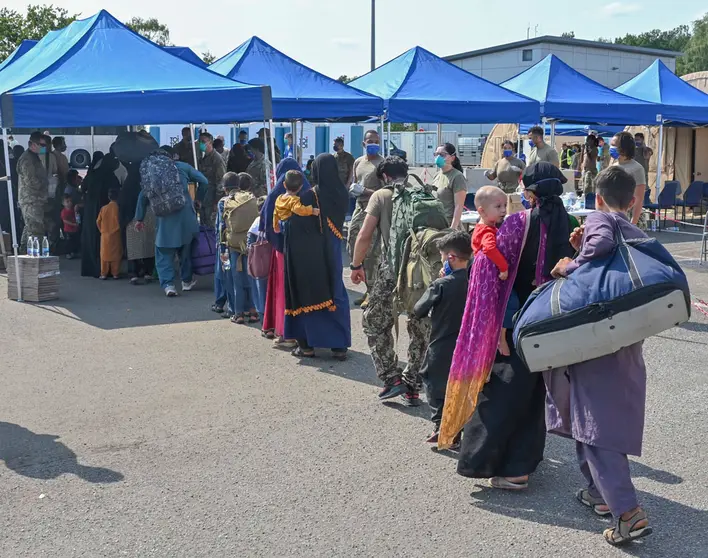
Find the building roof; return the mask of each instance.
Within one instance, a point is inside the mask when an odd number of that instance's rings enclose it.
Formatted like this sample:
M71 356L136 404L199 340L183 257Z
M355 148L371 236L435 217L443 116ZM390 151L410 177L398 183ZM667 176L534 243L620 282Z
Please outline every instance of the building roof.
M681 52L664 50L611 43L572 38L545 35L525 40L494 46L444 57L448 61L455 61L508 50L532 46L545 43L568 46L599 48L632 53L657 56L677 58L684 55Z

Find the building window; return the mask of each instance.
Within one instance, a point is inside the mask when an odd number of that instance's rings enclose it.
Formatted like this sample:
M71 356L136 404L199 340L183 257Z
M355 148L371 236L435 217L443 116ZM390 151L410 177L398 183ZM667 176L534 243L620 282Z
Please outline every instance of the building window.
M522 61L527 62L532 61L533 59L533 50L531 49L523 49L522 52Z

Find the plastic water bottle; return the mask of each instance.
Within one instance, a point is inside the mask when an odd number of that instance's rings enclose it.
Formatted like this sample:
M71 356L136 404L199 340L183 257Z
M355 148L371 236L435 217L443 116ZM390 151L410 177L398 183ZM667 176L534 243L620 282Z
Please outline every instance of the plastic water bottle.
M227 250L226 252L222 253L222 267L223 271L230 271L231 269L230 256Z
M42 252L42 257L49 257L50 253L49 243L48 238L44 235L42 242L41 248Z
M40 255L40 246L38 237L34 237L33 240L33 251L32 256L35 257L39 257Z
M26 248L27 252L27 256L32 257L33 255L33 246L34 238L33 236L29 236L27 242Z
M586 198L584 194L581 194L579 198L579 209L581 210L585 210L585 208Z

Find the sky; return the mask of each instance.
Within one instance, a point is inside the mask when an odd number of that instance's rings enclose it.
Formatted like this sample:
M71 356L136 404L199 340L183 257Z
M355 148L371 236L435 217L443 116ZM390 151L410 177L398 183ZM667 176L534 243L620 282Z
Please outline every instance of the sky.
M54 4L87 18L102 7L124 22L133 17L156 17L170 28L172 43L189 47L199 54L209 49L218 58L224 55L255 34L296 60L331 77L361 75L370 69L370 0L219 0L210 2L189 0L105 0L100 4L87 0L53 0ZM670 29L701 17L708 7L699 10L700 0L663 0L584 2L549 0L542 2L521 2L477 0L446 0L435 2L420 0L376 0L376 63L380 65L415 46L421 46L440 56L449 55L525 39L530 26L530 35L557 35L574 30L576 38L586 39L609 38L656 29ZM23 12L29 0L4 0L4 6Z

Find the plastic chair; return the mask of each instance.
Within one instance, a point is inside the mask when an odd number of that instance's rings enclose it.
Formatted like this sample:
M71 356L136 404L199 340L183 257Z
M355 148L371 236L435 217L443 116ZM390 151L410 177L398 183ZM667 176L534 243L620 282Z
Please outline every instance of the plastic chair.
M680 183L677 181L667 181L659 194L658 199L657 208L659 212L659 216L662 209L664 210L664 225L666 224L668 209L673 209L674 213L674 220L676 217L677 195L680 188Z
M699 207L699 218L702 217L703 196L705 185L702 181L695 181L690 184L683 196L683 199L676 201L676 205L682 207L682 221L685 221L686 211L687 207L693 209L695 217L695 208Z
M594 193L589 193L585 194L585 209L591 210L595 210L596 208L596 194Z

